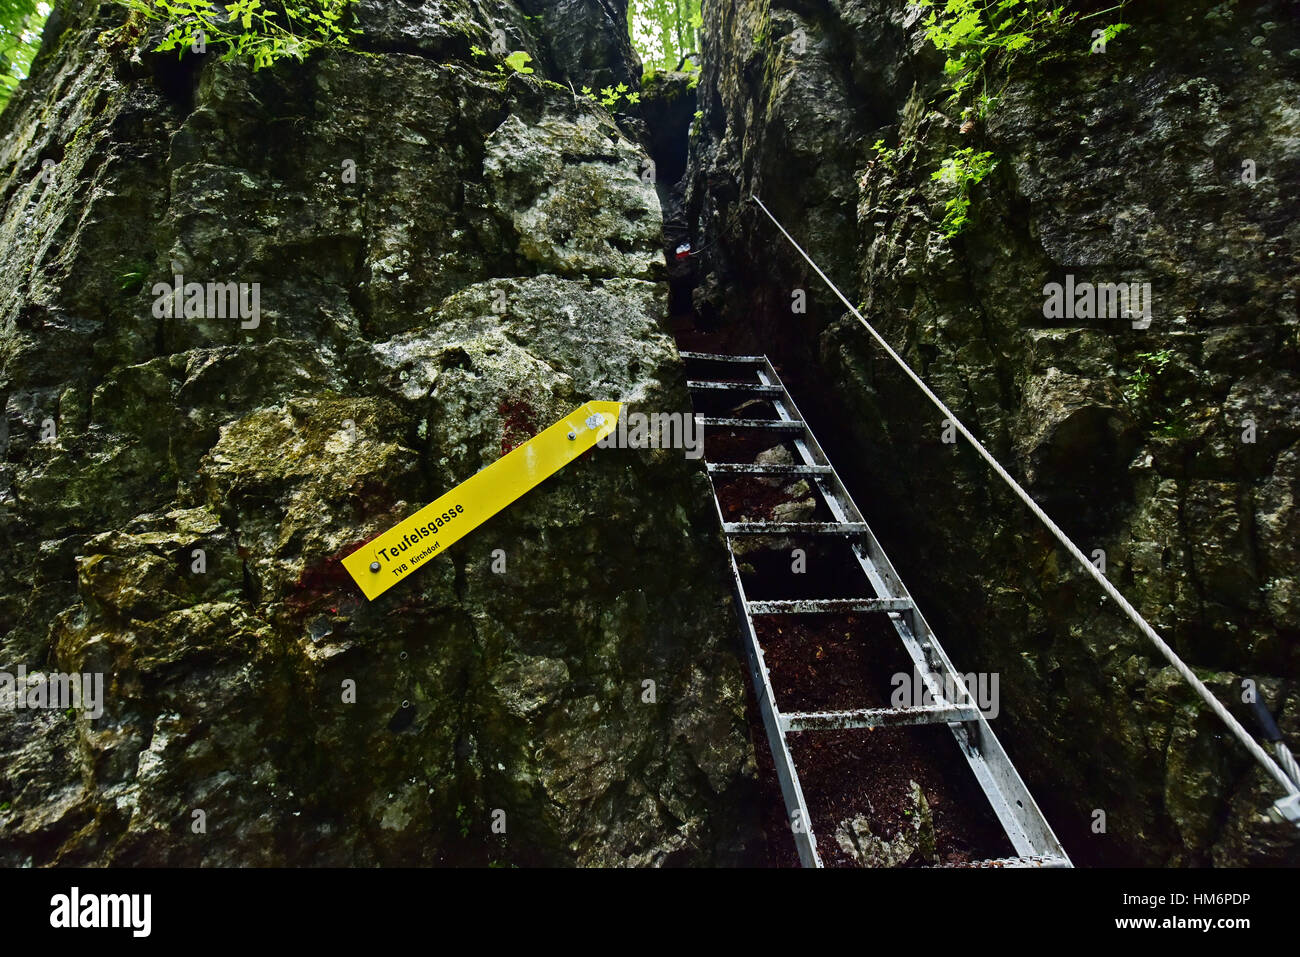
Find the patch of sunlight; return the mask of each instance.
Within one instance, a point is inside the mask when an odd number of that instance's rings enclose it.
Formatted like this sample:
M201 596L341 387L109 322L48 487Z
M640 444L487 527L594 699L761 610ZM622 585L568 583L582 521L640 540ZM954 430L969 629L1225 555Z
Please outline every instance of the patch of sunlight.
M693 63L698 64L699 41L702 24L700 0L630 0L628 11L629 36L635 49L642 60L645 70L687 68Z

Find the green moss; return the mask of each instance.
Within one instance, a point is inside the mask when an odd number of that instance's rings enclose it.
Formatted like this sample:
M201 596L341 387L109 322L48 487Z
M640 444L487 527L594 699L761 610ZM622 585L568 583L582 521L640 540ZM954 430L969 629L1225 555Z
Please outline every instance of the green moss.
M439 25L451 32L457 33L470 39L480 39L485 33L482 27L476 24L460 20L439 20Z
M572 92L567 85L546 79L540 76L535 75L530 77L543 88L548 89L571 96Z
M684 85L674 80L674 75L667 71L651 69L642 76L642 96L647 99L657 99L671 103L683 94Z

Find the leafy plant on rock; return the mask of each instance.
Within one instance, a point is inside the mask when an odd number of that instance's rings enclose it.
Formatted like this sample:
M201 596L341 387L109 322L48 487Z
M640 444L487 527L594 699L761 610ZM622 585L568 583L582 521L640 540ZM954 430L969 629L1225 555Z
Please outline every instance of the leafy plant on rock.
M517 72L523 74L530 74L534 73L534 69L527 65L532 59L531 55L524 51L514 51L505 58L504 62L513 72Z
M1052 40L1073 23L1121 9L1123 4L1083 17L1068 11L1056 0L916 0L926 13L922 23L927 39L946 56L944 69L951 82L950 104L966 103L961 112L963 134L974 128L976 120L986 120L995 107L1009 79L1011 67L1019 58L1042 55ZM960 232L969 220L970 192L996 165L991 153L977 153L971 148L960 149L944 160L931 179L953 184L956 190L947 204L942 230L950 237ZM1128 24L1114 23L1101 31L1102 44L1128 28ZM1006 76L1001 89L990 89L995 74Z
M590 86L582 86L581 91L582 95L598 100L604 106L609 109L614 108L622 98L629 106L639 103L642 95L638 92L630 92L626 83L621 82L614 86L608 86L594 93Z
M1128 375L1123 391L1124 398L1137 417L1147 423L1150 428L1159 434L1176 437L1184 433L1186 426L1180 413L1171 407L1166 397L1167 390L1163 381L1173 361L1174 353L1169 349L1137 353L1135 369Z
M952 79L953 98L959 98L979 81L987 96L989 75L994 65L1006 71L1017 57L1038 52L1058 29L1078 18L1053 0L917 0L927 12L923 24L927 38L939 50L946 54L945 71Z
M988 176L998 164L992 152L977 152L971 147L960 149L944 160L940 168L932 174L932 179L947 184L952 188L952 193L945 207L945 215L942 225L944 232L950 237L959 234L967 223L971 190Z
M179 58L188 50L220 49L222 61L249 59L257 70L287 58L300 61L317 49L349 45L349 35L359 33L358 29L343 26L354 0L279 0L265 6L261 0L236 0L225 5L208 0L118 0L133 15L146 21L165 24L168 30L155 52L177 51Z

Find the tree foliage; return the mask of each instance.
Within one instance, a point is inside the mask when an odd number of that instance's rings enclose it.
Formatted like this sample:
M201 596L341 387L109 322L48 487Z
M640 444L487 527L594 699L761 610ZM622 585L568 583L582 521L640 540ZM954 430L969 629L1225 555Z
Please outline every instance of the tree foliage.
M630 0L628 11L629 35L646 69L677 69L686 55L697 54L699 47L699 31L702 26L700 0Z
M21 80L25 78L39 46L45 22L52 9L49 3L36 0L0 0L0 110L4 107Z

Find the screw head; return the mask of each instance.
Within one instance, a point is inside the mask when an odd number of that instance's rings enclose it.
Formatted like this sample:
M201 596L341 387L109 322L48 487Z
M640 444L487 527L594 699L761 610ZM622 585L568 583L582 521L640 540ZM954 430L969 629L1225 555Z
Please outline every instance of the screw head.
M576 432L570 431L568 434L568 440L576 440Z
M379 572L381 566L378 561L373 561L369 567L371 572L375 573Z

